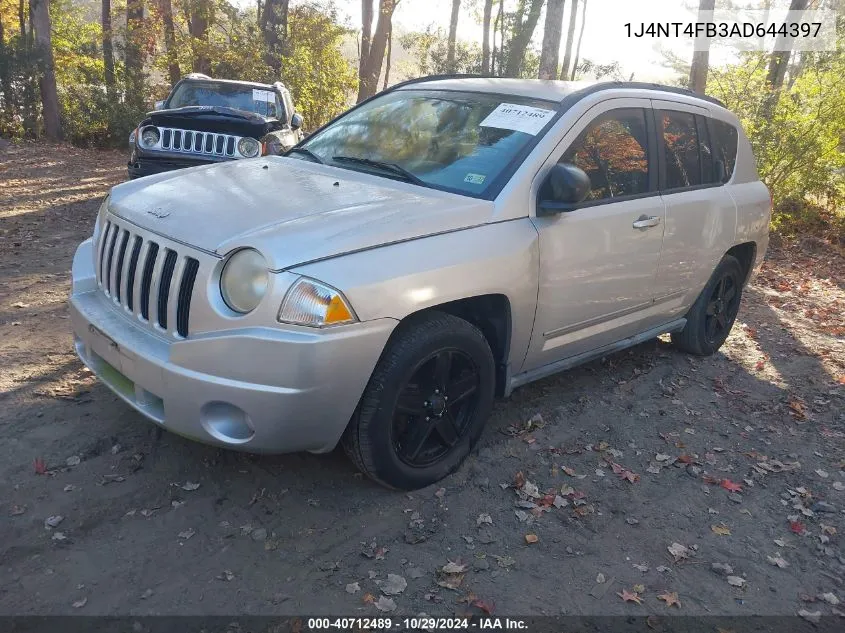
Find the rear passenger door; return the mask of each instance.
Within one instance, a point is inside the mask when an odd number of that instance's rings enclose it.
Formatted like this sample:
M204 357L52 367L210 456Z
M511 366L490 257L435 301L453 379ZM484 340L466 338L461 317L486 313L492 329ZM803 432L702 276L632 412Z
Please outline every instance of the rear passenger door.
M724 159L714 155L707 109L684 103L652 100L658 140L659 186L666 209L663 245L657 274L655 304L663 306L662 313L668 317L682 313L696 298L718 262L733 243L736 230L736 206L722 180L725 170Z

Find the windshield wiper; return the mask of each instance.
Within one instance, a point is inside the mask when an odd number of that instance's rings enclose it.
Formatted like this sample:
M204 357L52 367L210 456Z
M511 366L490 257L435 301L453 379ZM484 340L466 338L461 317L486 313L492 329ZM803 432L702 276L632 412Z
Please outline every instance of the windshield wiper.
M344 162L368 166L390 172L399 177L403 180L418 185L427 187L429 185L414 174L398 164L379 161L365 158L339 155L332 157L333 161L338 162Z
M324 164L324 161L320 157L310 150L306 148L302 147L293 147L287 151L285 155L288 155L294 153L300 153L308 157L317 163Z

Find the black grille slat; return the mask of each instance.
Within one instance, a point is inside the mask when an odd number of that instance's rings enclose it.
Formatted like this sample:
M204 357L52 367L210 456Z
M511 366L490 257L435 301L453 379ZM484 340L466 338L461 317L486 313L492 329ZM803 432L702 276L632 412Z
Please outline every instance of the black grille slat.
M177 260L177 252L167 249L165 258L160 278L157 305L158 324L165 329L167 328L167 310L171 283Z
M141 315L145 320L149 320L149 297L151 286L153 272L159 248L156 243L150 242L149 248L142 273L140 298L141 302Z
M115 285L115 297L119 303L121 300L121 290L122 274L126 249L129 238L129 232L125 230L122 233L117 261L117 267Z
M217 136L215 146L215 153L220 154L222 154L224 150L224 137L222 136Z
M171 145L172 137L172 133L170 129L164 129L162 137L162 149L169 149Z
M203 134L199 132L195 134L194 141L194 152L201 152L203 144Z
M190 307L193 289L199 267L199 262L195 259L188 257L186 263L182 277L179 290L177 308L177 333L183 337L187 337L189 324Z
M214 149L214 135L210 133L205 134L205 138L204 153L212 153Z
M234 155L235 146L235 142L233 137L228 137L226 145L226 155Z
M131 312L134 308L134 286L137 264L142 244L142 240L138 235L134 239L134 243L130 257L129 268L127 272L127 285L126 283L127 293L126 299L127 307Z
M174 133L173 148L176 150L181 150L182 146L182 132L179 130L175 130Z
M107 246L108 250L106 262L105 285L107 293L111 294L111 275L114 250L119 230L118 226L114 226L109 242Z

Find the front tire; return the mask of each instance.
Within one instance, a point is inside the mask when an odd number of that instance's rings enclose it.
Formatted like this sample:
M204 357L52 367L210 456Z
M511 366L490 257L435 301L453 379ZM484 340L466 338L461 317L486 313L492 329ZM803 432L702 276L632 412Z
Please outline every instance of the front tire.
M743 287L744 273L741 263L732 255L725 255L717 266L705 287L687 314L687 323L683 330L671 335L672 342L678 349L695 355L708 356L716 352L727 339L738 313Z
M345 451L361 471L384 486L412 491L432 484L457 469L479 438L492 407L495 384L495 364L489 345L480 330L465 320L445 313L432 311L412 318L401 324L389 343L377 365L342 440Z

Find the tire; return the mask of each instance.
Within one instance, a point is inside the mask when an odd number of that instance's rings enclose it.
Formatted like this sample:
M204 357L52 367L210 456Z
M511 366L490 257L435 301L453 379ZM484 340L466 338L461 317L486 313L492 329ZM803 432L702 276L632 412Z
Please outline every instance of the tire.
M480 330L465 320L445 313L433 311L414 317L399 325L380 358L342 439L344 449L359 470L380 484L394 489L415 490L436 482L457 469L478 440L492 408L495 386L495 363L489 345ZM443 375L450 377L442 394L436 395L433 389Z
M702 356L709 356L716 352L726 340L735 321L740 305L745 276L742 266L736 258L726 254L717 266L698 298L686 315L687 322L683 330L671 334L671 340L675 347L684 352Z

